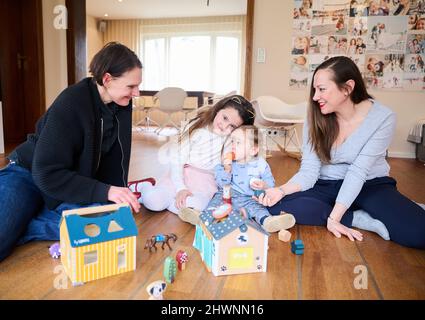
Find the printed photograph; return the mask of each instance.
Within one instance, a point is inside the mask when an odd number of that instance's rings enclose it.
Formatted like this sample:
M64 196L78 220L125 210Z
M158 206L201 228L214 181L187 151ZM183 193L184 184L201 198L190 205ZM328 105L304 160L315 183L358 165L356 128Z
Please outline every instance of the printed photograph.
M294 8L293 15L294 19L311 19L312 15L312 4L313 0L294 0Z
M292 43L292 47L291 54L295 55L304 54L308 54L309 52L309 47L310 37L306 35L307 36L301 36L293 37Z
M349 16L352 17L366 17L368 16L369 4L369 0L351 0L350 3Z
M425 89L425 73L415 73L405 72L403 75L403 86L404 90L421 90Z
M311 31L311 20L309 19L294 19L293 22L293 35L301 36L309 34Z
M365 36L367 33L367 17L357 17L353 18L349 18L349 24L348 35L356 37L361 36Z
M374 17L368 16L368 31L367 50L371 53L387 52L394 53L403 53L405 48L407 29L406 31L407 20L407 16L393 17L394 16L386 17Z
M411 54L418 54L425 53L425 34L408 34L407 38L406 53Z
M406 64L405 70L406 72L411 73L425 73L424 60L425 62L425 55L423 54L407 54L405 60L406 58L405 66Z

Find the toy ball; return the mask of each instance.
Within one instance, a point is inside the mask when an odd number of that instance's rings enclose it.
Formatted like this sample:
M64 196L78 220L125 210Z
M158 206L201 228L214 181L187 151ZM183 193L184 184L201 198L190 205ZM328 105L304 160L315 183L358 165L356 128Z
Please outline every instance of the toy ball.
M216 219L221 219L229 215L229 214L232 210L232 206L230 204L226 203L222 205L221 205L212 212L212 216Z

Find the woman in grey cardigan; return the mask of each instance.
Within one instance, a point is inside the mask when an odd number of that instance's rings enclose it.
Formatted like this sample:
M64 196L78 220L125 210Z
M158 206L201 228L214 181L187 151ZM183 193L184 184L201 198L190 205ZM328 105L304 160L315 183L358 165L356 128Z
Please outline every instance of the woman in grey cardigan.
M323 225L338 238L345 234L351 241L363 239L363 234L351 227L377 232L386 240L390 239L402 245L425 249L425 212L421 207L398 192L395 180L389 176L390 168L385 158L396 127L396 114L371 98L366 89L359 70L350 58L338 56L324 62L314 71L310 94L310 106L307 120L304 126L303 156L300 170L285 185L269 189L257 200L268 207L271 214L280 214L281 210L293 214L299 224L316 225Z

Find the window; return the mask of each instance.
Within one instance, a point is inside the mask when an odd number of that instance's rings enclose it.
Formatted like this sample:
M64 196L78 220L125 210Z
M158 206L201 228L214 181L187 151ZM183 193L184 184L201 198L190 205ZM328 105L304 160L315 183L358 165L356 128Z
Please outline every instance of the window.
M126 245L124 244L117 246L118 264L118 269L125 268L126 268Z
M84 253L84 265L87 265L97 263L98 259L97 251L92 251Z
M240 42L238 36L210 35L199 35L194 36L175 36L151 38L144 40L144 51L142 55L144 62L144 74L142 88L146 90L159 90L168 86L177 86L189 91L208 91L220 94L224 94L234 90L240 91L241 66L240 51Z

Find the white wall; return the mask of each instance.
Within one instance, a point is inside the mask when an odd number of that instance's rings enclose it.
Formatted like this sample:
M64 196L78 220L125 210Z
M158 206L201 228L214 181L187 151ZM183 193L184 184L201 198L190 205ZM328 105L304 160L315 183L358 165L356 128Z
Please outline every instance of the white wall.
M86 30L87 38L87 68L89 68L90 63L92 59L97 52L101 50L104 44L103 33L98 30L98 25L99 21L95 17L87 15L86 21L87 31Z
M53 24L55 16L53 9L57 5L65 5L65 0L42 0L43 18L43 37L44 53L45 75L46 108L47 109L62 90L68 86L67 75L67 63L66 40L66 29L55 29Z
M273 95L289 103L296 103L307 100L308 90L295 90L289 89L289 73L290 49L292 33L292 18L293 2L279 0L255 1L254 31L253 46L254 50L252 80L252 98L262 95ZM389 155L395 157L415 157L415 144L406 141L409 130L418 119L425 118L425 92L387 92L370 90L371 94L378 100L396 112L398 121L395 136L389 150ZM257 48L266 48L266 64L255 63Z

